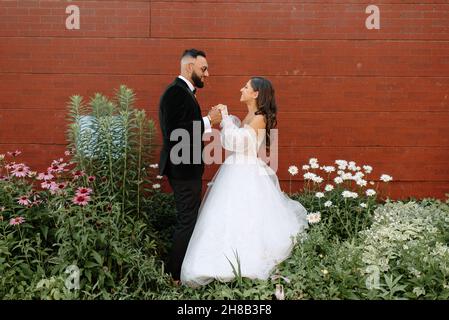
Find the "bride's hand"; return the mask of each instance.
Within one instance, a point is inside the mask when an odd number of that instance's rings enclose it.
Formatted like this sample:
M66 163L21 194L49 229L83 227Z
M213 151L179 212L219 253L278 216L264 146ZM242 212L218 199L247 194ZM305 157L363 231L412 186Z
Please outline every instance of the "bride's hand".
M226 108L227 110L227 106L223 104L219 104L213 107L215 109L219 109L221 111L225 110Z

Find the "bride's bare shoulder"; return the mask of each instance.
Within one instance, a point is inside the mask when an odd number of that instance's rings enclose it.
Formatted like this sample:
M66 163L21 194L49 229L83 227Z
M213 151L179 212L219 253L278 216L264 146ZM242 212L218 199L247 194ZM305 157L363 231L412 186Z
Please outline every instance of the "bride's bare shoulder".
M251 120L249 124L252 127L256 130L259 129L265 129L266 125L265 121L265 117L262 115L255 115Z

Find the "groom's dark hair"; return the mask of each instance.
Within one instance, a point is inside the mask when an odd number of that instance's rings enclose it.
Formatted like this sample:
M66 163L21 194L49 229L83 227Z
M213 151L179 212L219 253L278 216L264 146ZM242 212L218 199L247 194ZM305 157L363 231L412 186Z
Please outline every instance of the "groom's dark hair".
M181 59L187 56L194 58L198 58L196 57L201 56L205 58L206 58L206 55L204 51L198 50L193 48L191 49L186 49L183 54L182 53Z

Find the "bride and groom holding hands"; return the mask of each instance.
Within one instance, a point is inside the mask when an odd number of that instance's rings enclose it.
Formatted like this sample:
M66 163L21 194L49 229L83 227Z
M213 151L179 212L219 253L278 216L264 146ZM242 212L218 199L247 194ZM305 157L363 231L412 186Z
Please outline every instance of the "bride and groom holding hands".
M168 259L167 268L175 282L194 287L207 284L213 280L230 281L235 277L234 270L240 268L242 277L254 279L267 279L277 264L289 256L298 234L307 229L306 210L300 203L291 199L282 192L276 174L258 156L259 148L270 146L270 130L276 127L277 107L273 87L270 81L261 77L252 77L241 89L240 102L245 103L249 112L242 121L229 114L226 105L217 105L210 110L207 116L203 117L195 93L198 88L203 88L205 78L209 76L206 53L195 49L184 50L181 59L181 74L167 88L160 98L159 118L163 141L159 164L160 174L166 176L174 192L177 220L173 236L172 246ZM203 134L220 125L220 140L224 149L230 153L217 172L202 201L202 177L204 170L203 152L204 148ZM179 130L189 134L189 140L180 139ZM200 135L195 133L200 127Z

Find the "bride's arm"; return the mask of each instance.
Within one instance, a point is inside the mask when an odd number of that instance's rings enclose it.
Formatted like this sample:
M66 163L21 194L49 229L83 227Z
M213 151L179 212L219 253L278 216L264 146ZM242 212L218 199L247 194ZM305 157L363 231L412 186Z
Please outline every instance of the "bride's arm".
M223 148L230 151L243 152L247 150L249 145L250 139L252 139L250 130L244 127L240 127L241 121L236 117L232 115L227 115L229 116L224 116L222 121L220 125L221 129L221 141Z

